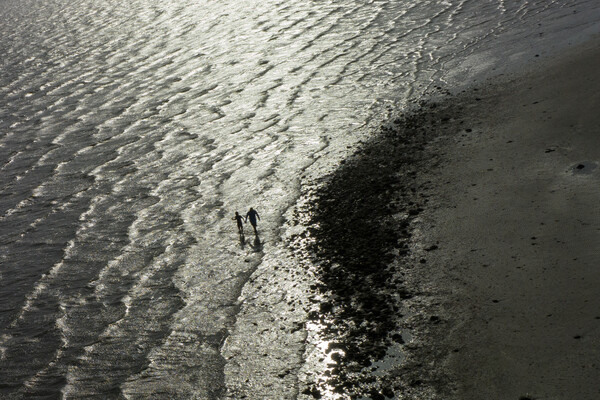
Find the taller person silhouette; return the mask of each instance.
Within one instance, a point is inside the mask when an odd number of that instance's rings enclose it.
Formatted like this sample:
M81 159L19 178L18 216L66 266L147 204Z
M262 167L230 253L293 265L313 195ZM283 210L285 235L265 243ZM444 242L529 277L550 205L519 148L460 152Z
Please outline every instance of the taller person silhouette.
M260 217L256 210L254 210L251 206L250 208L246 215L246 221L249 219L252 226L255 234L257 234L257 217L260 221Z

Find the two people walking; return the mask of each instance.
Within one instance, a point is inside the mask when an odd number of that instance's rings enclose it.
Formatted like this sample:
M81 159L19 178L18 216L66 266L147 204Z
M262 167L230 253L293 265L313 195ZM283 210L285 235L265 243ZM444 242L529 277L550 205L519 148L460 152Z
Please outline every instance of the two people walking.
M249 219L255 234L258 234L256 226L257 226L257 217L260 221L260 215L251 207L247 213L244 219L236 210L235 215L232 219L237 221L237 225L239 233L243 235L243 222L247 222Z

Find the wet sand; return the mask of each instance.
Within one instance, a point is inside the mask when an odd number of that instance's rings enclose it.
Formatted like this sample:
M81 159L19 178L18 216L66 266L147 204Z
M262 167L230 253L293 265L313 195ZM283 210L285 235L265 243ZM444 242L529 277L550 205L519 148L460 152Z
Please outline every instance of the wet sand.
M590 399L600 398L600 187L600 43L595 41L555 59L541 60L533 70L460 96L457 100L463 110L452 115L453 132L439 136L429 144L428 151L438 155L435 164L418 178L431 201L414 223L410 280L419 294L409 306L419 313L404 324L416 334L415 342L407 348L410 355L401 380L417 379L417 385L437 387L437 398L454 398L463 400Z
M318 327L320 339L330 344L325 351L330 359L325 379L301 385L302 398L319 398L327 392L342 394L349 398L448 399L472 400L595 399L600 395L600 299L596 294L600 285L598 241L600 237L600 125L597 68L600 64L600 47L596 41L564 54L561 58L536 58L530 69L517 75L500 77L460 93L448 93L439 87L403 114L391 114L378 135L364 145L325 181L305 185L305 207L298 208L299 224L310 228L291 238L291 248L310 255L305 267L315 276L313 304L307 317Z

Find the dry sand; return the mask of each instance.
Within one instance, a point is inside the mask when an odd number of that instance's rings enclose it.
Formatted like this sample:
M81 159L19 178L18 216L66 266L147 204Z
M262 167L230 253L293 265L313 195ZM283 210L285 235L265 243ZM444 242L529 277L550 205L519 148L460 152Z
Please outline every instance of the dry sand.
M437 354L431 365L450 374L455 398L463 400L528 399L600 400L600 44L596 41L555 60L548 59L545 70L533 71L497 87L477 91L473 103L467 104L460 134L446 136L429 147L432 151L441 153L441 167L421 179L429 181L430 204L417 223L417 250L427 262L421 273L422 287L433 288L432 312L438 312L443 320L428 332L436 341L429 354ZM423 251L433 244L438 246L435 251Z

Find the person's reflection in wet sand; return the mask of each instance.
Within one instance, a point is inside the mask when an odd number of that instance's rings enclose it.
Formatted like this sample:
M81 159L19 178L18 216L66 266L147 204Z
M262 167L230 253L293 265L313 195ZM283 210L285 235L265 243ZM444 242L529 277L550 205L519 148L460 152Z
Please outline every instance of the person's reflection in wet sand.
M240 232L239 234L240 246L242 250L245 248L246 242L245 236L243 232Z
M256 234L252 244L250 244L251 247L254 252L260 252L263 250L263 246L261 242L260 237Z

